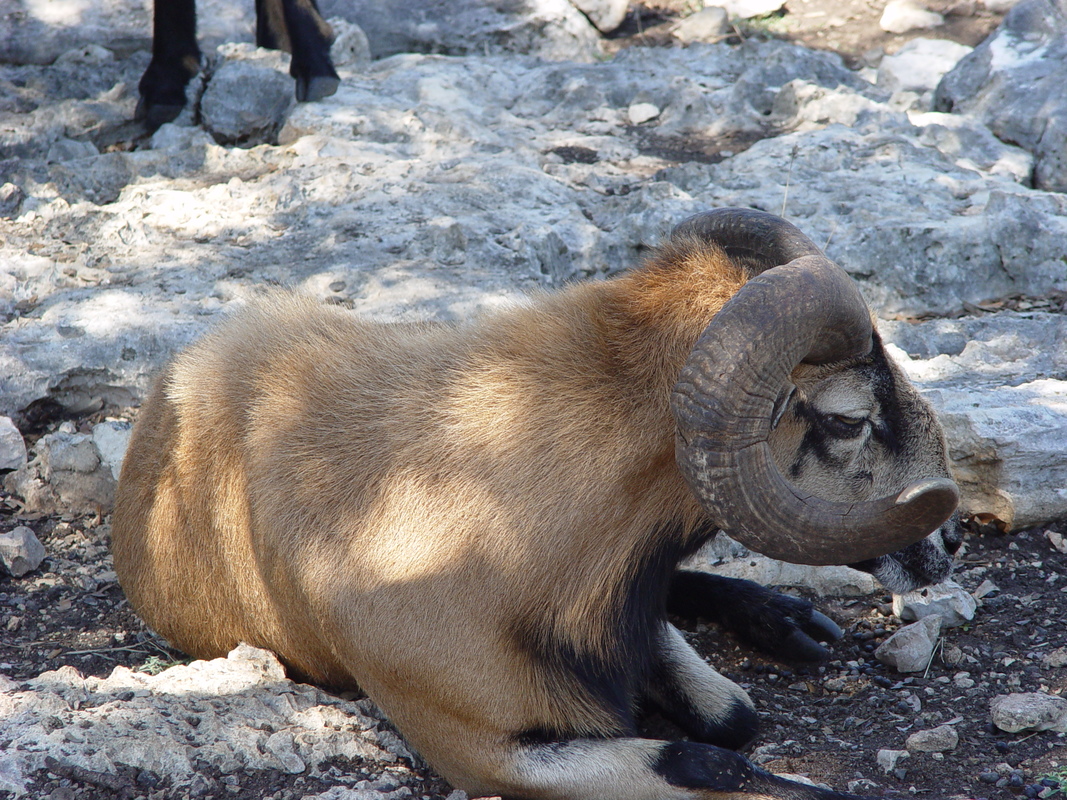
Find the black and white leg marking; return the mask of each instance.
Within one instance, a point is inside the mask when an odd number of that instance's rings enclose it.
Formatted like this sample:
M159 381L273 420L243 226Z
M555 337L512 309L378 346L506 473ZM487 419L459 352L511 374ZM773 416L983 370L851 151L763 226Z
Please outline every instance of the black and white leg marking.
M733 682L719 674L699 656L674 626L665 623L657 640L657 650L646 694L666 717L681 727L690 736L698 741L738 750L754 738L758 724L756 711L747 693Z

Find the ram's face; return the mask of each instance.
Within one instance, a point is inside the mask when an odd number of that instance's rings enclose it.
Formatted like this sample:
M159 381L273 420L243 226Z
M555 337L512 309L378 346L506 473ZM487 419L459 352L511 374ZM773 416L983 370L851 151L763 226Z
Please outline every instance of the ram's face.
M794 373L796 388L768 440L781 473L799 489L823 498L842 502L863 501L894 495L914 483L928 478L950 477L942 430L931 408L897 366L887 356L877 334L870 355L841 365L816 368L801 366ZM928 537L891 554L853 564L875 575L887 588L898 592L946 579L951 567L951 558L961 543L961 531L955 514Z

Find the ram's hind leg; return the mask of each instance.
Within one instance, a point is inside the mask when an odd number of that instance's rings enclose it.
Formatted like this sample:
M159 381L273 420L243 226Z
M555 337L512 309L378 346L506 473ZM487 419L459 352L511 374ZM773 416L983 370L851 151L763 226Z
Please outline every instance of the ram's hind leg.
M733 682L719 674L696 653L674 626L665 623L657 640L655 659L646 694L667 718L682 728L691 737L699 741L733 749L741 748L755 737L758 723L756 712L747 694Z
M301 102L317 101L335 93L341 81L331 62L329 52L333 34L331 28L322 17L314 0L256 0L257 18L256 42L258 46L287 51L292 54L290 73L296 83L296 99Z
M514 762L513 788L504 797L544 800L745 800L857 800L856 797L789 781L766 772L735 752L696 742L669 742L632 738L615 739L583 739L524 746Z

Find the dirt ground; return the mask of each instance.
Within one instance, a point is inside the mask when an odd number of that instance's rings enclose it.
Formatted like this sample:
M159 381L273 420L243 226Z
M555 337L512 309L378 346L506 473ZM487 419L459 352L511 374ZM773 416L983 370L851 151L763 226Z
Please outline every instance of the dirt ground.
M989 703L993 697L1014 692L1067 692L1067 556L1054 549L1043 528L1005 535L987 530L971 532L961 553L956 579L971 592L987 581L994 585L971 624L945 631L935 658L926 672L905 676L875 661L872 651L900 625L888 609L888 595L817 602L846 632L826 664L813 667L787 666L764 658L700 622L683 626L692 642L719 670L748 689L761 712L762 734L747 753L770 770L806 775L815 781L877 797L985 798L1066 797L1058 782L1067 786L1067 740L1062 733L1006 734L990 726ZM17 682L67 664L91 675L107 675L116 664L153 671L183 658L147 630L127 605L110 566L108 517L38 517L22 515L15 499L0 495L0 531L26 523L34 529L50 554L41 569L21 578L0 575L0 671ZM972 0L928 0L927 6L947 15L944 27L892 36L878 28L882 0L787 0L785 12L739 27L736 36L776 35L813 47L839 51L853 67L871 62L917 35L949 38L974 46L996 27L1000 17L980 10ZM164 776L72 774L59 768L37 775L30 796L60 800L126 797L166 800L183 796ZM318 779L270 771L231 776L205 775L204 797L289 799L327 790L333 775L363 770L359 764L337 762ZM649 0L633 10L616 46L664 44L671 23L690 0ZM959 746L943 754L913 754L888 775L875 762L878 749L901 750L909 733L950 723L959 733ZM444 799L450 788L426 769L411 764L395 776L419 797ZM1067 534L1067 521L1048 528Z

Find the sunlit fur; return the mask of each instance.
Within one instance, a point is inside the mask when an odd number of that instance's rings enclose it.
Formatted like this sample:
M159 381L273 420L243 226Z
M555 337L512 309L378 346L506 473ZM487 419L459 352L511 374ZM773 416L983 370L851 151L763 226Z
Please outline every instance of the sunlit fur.
M686 239L656 252L643 267L613 280L587 283L534 298L527 305L462 324L379 324L287 293L272 293L231 318L172 362L143 406L125 461L113 521L114 564L130 601L149 624L178 647L198 657L220 656L241 641L273 649L296 675L333 686L362 687L441 774L468 792L531 798L828 798L837 796L770 777L728 750L694 742L669 744L638 738L633 711L644 696L692 716L704 742L734 748L752 736L756 718L745 692L709 668L665 621L665 594L674 566L714 533L675 465L670 390L698 335L747 276L716 247ZM879 367L859 362L796 370L797 391L772 437L775 456L798 485L830 498L861 498L898 491L913 479L946 474L940 429L907 381L894 370L894 392L873 390L864 374ZM822 417L865 413L864 431L842 441ZM899 417L898 447L884 446L872 432L889 417Z

